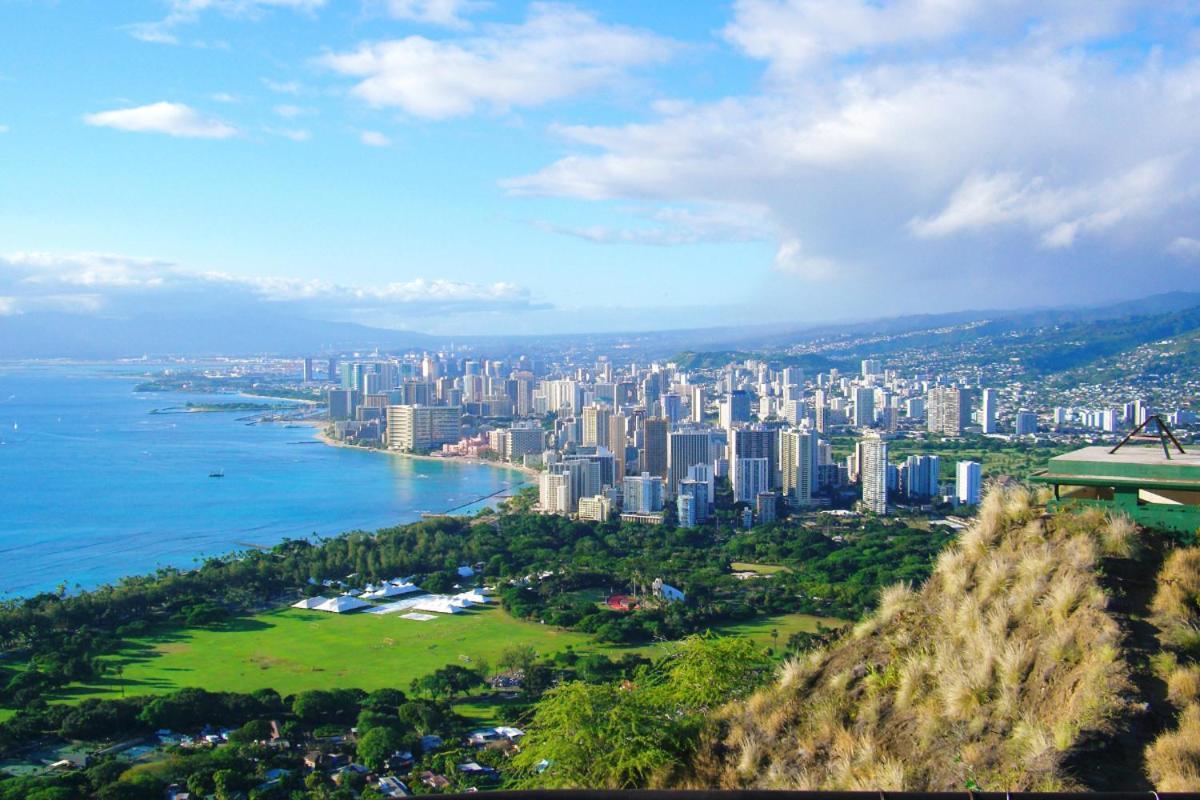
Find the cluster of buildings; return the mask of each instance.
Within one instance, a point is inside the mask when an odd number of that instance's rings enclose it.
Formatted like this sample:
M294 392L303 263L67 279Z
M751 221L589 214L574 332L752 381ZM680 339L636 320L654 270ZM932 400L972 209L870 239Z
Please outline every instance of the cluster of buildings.
M772 368L765 361L747 360L712 369L685 369L673 363L617 364L603 356L586 366L536 362L528 357L494 360L425 353L398 358L329 359L324 372L338 381L328 392L331 433L339 439L398 451L495 458L538 469L539 510L589 519L660 522L671 508L681 526L701 525L713 512L718 485L728 479L735 502L743 503L745 522L773 520L780 509L822 506L857 491L863 509L884 514L889 502L974 504L980 499L981 464L969 461L958 462L945 482L937 455L914 455L897 464L888 460L888 441L901 437L982 435L1003 438L1038 436L1042 430L1096 422L1106 431L1124 430L1145 418L1150 409L1140 400L1101 413L1059 408L1044 418L1030 409L1006 407L998 390L930 376L904 376L875 359L865 359L855 374L832 369L810 376L797 367ZM833 435L851 435L858 439L850 456L834 458ZM305 359L305 377L313 378L311 361Z

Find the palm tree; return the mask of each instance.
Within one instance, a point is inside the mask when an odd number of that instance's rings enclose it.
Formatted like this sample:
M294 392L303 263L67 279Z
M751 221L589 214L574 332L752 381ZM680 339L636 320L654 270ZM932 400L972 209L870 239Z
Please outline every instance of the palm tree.
M778 644L779 632L776 628L772 628L770 632L773 642L772 654L775 654L777 652Z

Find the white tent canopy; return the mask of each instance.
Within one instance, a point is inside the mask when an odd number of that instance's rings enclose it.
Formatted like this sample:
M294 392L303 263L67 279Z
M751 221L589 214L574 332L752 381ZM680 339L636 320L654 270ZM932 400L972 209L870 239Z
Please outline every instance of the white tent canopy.
M344 613L371 606L371 604L349 595L341 595L314 607L315 610L325 611L335 613Z

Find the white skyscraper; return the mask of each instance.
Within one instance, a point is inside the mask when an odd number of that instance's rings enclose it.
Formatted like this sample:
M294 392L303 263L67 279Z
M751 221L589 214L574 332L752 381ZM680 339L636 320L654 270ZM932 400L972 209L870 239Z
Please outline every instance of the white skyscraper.
M887 484L888 478L887 459L888 445L879 436L871 436L861 442L862 462L859 466L862 485L862 502L865 509L876 514L885 514L887 510Z
M997 390L988 388L983 390L982 395L981 426L983 434L993 434L997 432L997 419L999 396Z
M853 426L859 428L873 427L875 419L875 394L873 389L868 387L859 387L854 390Z
M981 464L973 461L959 461L956 468L956 499L959 504L975 505L979 503L981 495Z
M735 500L743 502L755 503L758 493L770 491L770 460L766 458L735 458L732 463L733 485Z
M795 505L802 506L811 505L817 485L818 441L816 432L806 429L780 431L779 457L781 474L781 487L786 497Z
M692 386L690 389L690 418L693 423L703 423L704 405L704 396L703 387L699 386Z

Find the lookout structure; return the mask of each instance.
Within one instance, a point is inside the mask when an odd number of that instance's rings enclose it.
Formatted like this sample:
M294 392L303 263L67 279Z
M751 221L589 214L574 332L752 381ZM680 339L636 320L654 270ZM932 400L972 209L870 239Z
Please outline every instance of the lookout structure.
M1200 450L1183 448L1160 417L1152 415L1115 447L1091 446L1051 458L1046 469L1033 472L1032 481L1054 486L1055 505L1079 504L1104 507L1127 515L1140 524L1185 534L1193 539L1200 530ZM1148 428L1153 424L1158 433L1149 433ZM1145 446L1152 441L1156 446Z

